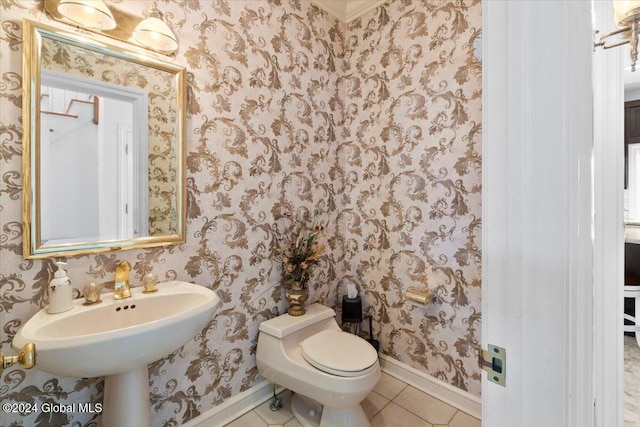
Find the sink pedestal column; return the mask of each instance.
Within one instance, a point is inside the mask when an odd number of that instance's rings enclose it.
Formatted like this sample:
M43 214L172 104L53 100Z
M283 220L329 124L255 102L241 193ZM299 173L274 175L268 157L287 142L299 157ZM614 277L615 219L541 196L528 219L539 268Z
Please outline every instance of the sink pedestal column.
M145 365L124 373L111 375L105 377L105 384L103 405L102 424L105 427L121 427L126 426L147 427L151 427L151 420L149 396L149 388L148 367Z

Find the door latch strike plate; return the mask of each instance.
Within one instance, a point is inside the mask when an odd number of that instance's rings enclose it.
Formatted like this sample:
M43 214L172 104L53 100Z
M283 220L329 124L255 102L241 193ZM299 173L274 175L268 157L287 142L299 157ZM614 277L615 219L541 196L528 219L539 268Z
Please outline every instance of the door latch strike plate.
M478 358L479 366L488 373L488 380L503 386L505 386L506 368L506 350L503 348L489 344L487 350L480 349L479 357Z

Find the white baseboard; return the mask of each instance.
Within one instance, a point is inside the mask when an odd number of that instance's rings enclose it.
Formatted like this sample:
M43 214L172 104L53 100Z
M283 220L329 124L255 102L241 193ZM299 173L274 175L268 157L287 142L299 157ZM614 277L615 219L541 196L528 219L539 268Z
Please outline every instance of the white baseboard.
M481 419L481 398L471 394L385 355L381 354L380 359L381 368L384 372L397 378L410 385L439 399L476 418ZM217 427L224 426L248 412L254 409L269 399L273 393L272 383L265 380L255 386L235 396L184 424L184 427ZM283 387L277 387L276 393L282 392Z
M380 354L380 362L383 372L393 376L414 387L476 418L481 419L481 398L442 381L424 372L420 371L393 358L384 354Z
M182 426L187 427L219 427L224 426L248 412L254 409L269 399L273 394L273 387L271 382L264 380L250 389L230 398L222 403L197 417L190 420ZM276 391L279 394L285 388L277 386Z

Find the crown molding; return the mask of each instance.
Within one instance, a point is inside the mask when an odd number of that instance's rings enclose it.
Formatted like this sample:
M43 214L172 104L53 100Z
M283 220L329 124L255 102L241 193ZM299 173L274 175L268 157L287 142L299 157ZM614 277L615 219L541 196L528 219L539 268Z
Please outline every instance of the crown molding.
M361 16L371 10L387 2L387 0L312 0L311 3L326 11L333 16L342 22L347 23Z

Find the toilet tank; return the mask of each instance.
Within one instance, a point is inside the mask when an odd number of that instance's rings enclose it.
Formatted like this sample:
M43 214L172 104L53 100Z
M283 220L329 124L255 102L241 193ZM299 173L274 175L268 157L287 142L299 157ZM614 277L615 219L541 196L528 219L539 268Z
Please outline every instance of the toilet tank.
M284 338L311 326L318 325L328 319L332 319L336 316L334 310L321 304L316 303L305 307L305 314L301 316L291 316L287 314L276 317L261 323L259 329L261 333L267 334L279 339Z

